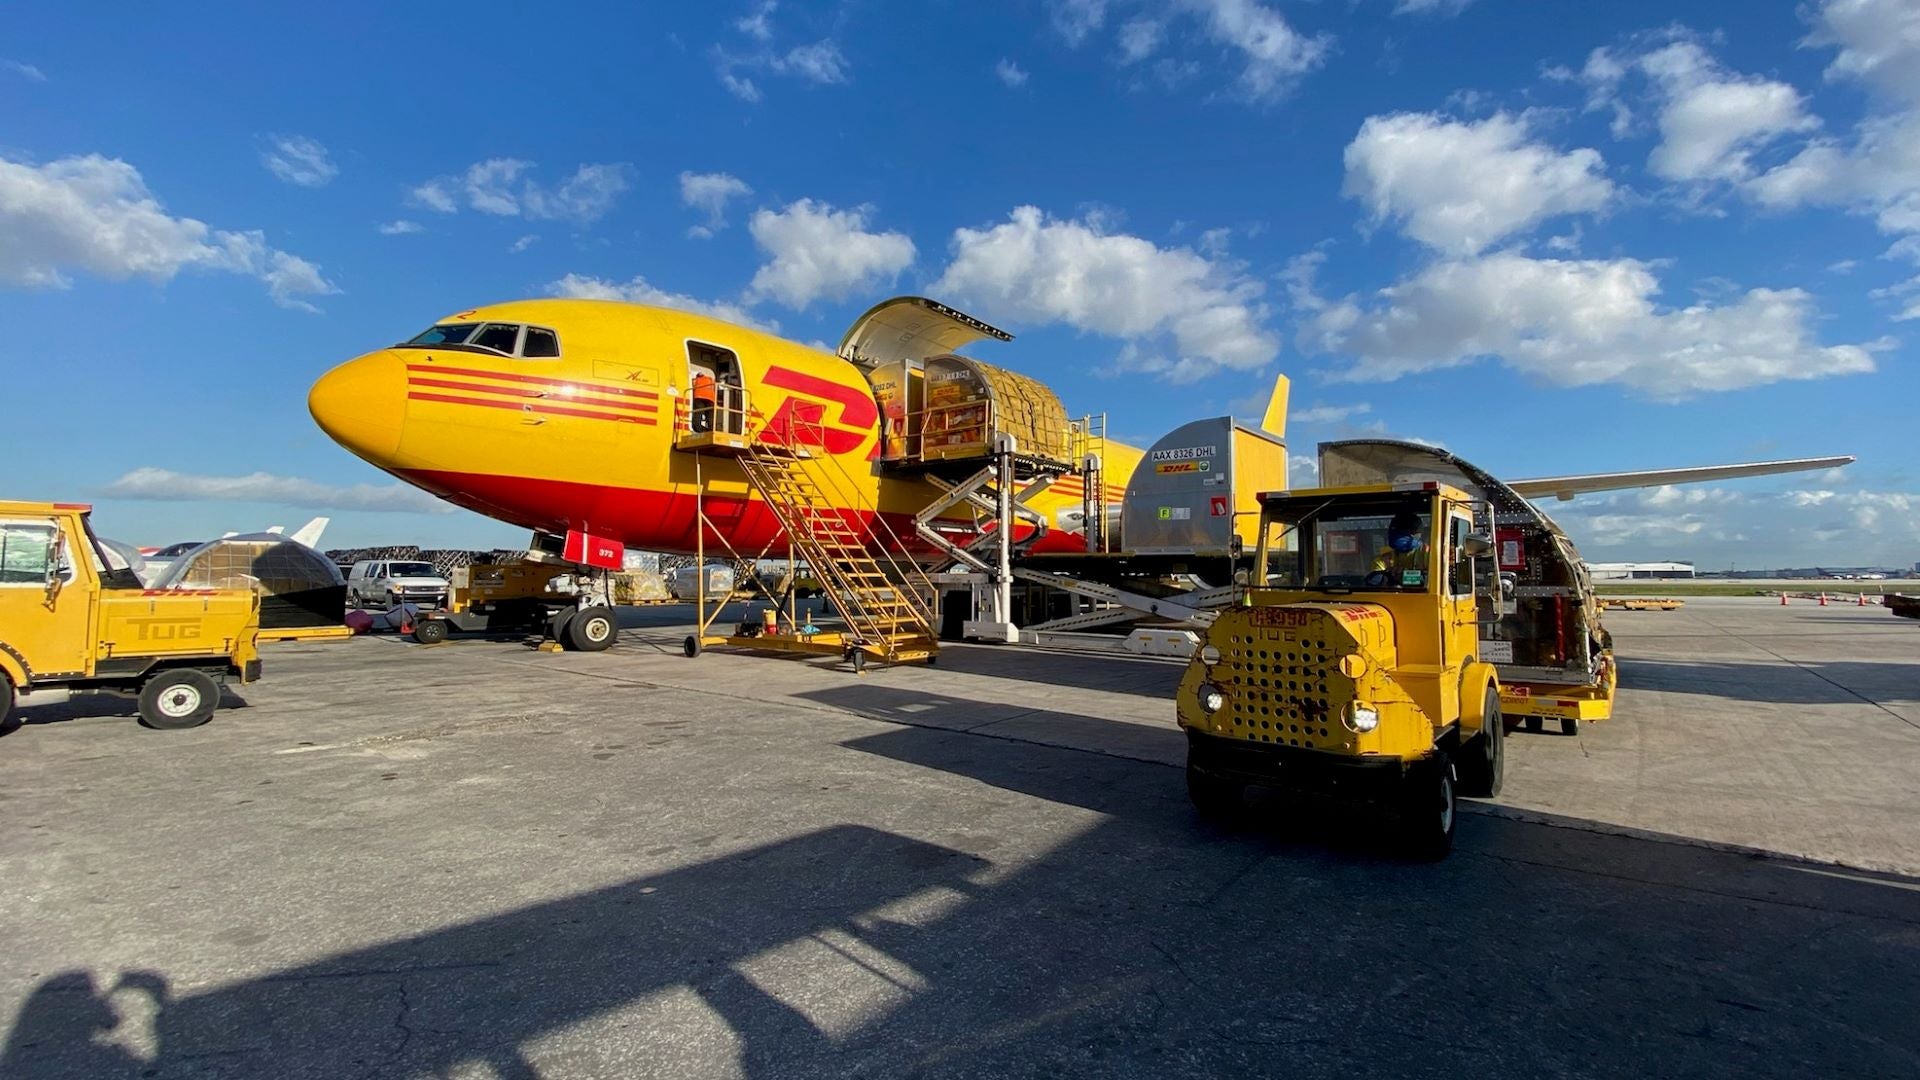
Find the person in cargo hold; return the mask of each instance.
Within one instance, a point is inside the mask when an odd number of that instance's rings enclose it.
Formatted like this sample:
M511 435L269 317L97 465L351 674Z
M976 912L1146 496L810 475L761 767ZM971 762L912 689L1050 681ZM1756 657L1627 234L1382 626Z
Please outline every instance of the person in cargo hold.
M1398 584L1404 581L1403 575L1409 572L1424 574L1427 567L1427 547L1421 535L1423 528L1420 515L1403 509L1389 523L1387 545L1375 557L1372 566L1374 572L1390 575L1391 583ZM1405 582L1414 585L1420 582Z
M717 398L716 381L710 374L702 371L695 375L691 383L690 394L692 405L691 430L696 433L712 431Z

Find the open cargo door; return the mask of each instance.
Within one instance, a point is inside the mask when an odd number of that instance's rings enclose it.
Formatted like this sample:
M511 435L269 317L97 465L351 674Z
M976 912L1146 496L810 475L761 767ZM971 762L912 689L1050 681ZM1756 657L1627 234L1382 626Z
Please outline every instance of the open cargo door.
M952 353L974 341L988 338L1011 342L1013 335L931 299L914 296L899 296L875 305L854 322L839 344L838 355L865 368L900 360L919 360Z

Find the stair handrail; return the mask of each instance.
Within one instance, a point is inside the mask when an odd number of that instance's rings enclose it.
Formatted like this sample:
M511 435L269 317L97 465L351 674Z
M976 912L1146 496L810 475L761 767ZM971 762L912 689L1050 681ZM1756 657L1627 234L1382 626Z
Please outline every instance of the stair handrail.
M938 595L936 587L918 563L904 556L905 542L886 520L877 504L869 506L847 468L837 455L822 453L827 463L827 478L834 488L834 496L853 509L869 511L869 537L877 531L885 535L883 542L868 547L871 554L877 546L878 562L884 562L884 568L902 588L898 590L920 618L928 635L933 636L937 622L932 601ZM815 423L814 428L822 435L816 442L824 442L824 425Z
M802 470L787 471L786 466L808 456L800 445L789 416L789 429L784 432L765 422L747 443L747 455L740 462L793 542L805 555L811 570L835 599L843 618L861 639L886 646L891 654L890 636L879 629L879 615L869 609L870 599L862 596L861 588L849 575L848 568L825 552L825 543L815 527L817 522L799 507L789 505L781 490L780 474L796 475L811 482L812 478ZM767 451L777 448L789 455L785 460L771 457Z

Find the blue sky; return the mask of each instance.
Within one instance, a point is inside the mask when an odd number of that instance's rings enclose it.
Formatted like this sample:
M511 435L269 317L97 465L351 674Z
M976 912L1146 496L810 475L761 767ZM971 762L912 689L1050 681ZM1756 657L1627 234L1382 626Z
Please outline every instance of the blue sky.
M1024 0L1009 3L733 2L691 5L331 5L320 15L246 3L132 11L24 1L0 11L0 358L13 406L0 433L12 496L94 500L103 531L146 544L333 514L327 544L515 545L516 530L431 504L332 446L305 415L305 389L329 366L474 304L564 291L700 305L828 343L868 304L899 291L931 293L1018 334L975 355L1045 378L1076 412L1107 410L1113 431L1144 440L1201 415L1255 412L1275 371L1294 377L1294 452L1325 438L1381 433L1430 439L1510 477L1838 453L1861 457L1839 473L1590 498L1553 506L1591 559L1692 558L1705 567L1920 561L1920 479L1910 447L1920 283L1920 2L1691 3L1552 4L1494 0Z

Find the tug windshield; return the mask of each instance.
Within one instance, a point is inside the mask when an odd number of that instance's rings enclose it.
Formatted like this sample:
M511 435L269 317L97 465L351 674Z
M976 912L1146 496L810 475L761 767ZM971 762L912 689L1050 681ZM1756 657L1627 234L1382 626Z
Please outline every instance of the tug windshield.
M1426 503L1304 501L1270 508L1265 517L1268 548L1268 587L1349 591L1426 591L1432 575L1432 514Z

